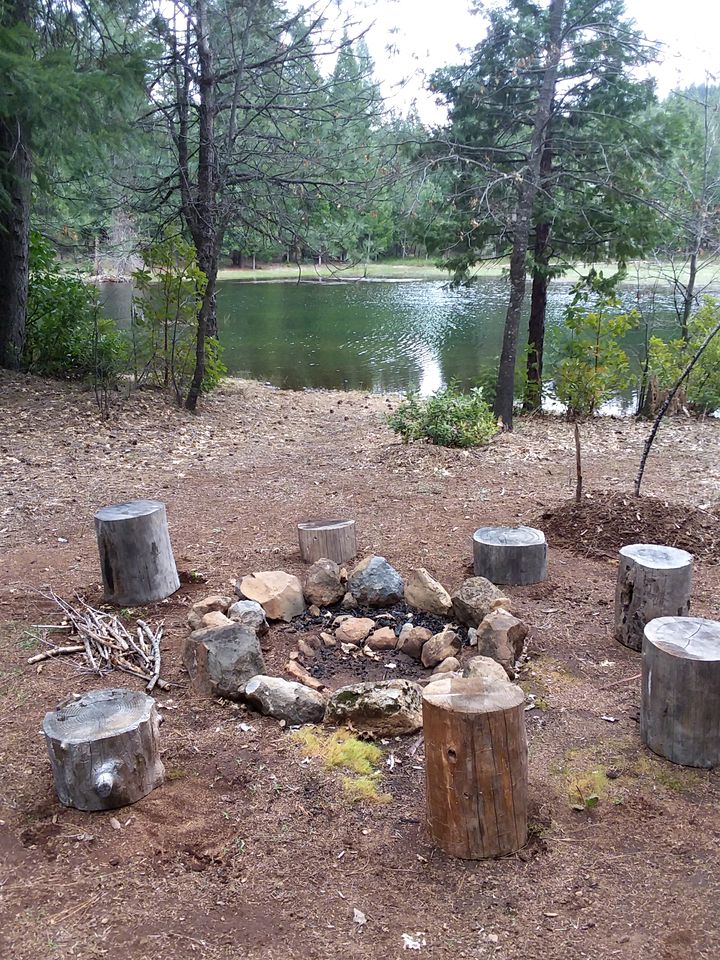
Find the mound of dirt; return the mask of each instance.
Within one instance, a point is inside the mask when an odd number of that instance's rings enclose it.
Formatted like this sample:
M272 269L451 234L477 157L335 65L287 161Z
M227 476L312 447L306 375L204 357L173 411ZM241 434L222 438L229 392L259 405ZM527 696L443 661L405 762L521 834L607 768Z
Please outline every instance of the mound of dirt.
M639 542L663 544L688 550L698 559L714 563L720 562L720 518L716 513L682 504L646 497L641 498L604 491L594 491L579 504L568 500L556 508L543 513L536 525L545 531L549 544L562 547L586 557L614 557L622 546Z

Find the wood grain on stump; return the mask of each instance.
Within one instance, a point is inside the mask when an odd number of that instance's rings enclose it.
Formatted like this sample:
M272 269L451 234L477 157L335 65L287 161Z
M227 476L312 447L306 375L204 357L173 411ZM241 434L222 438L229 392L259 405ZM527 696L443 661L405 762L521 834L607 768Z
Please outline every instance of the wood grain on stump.
M357 555L355 525L355 520L335 520L306 521L298 524L298 531L300 551L303 560L309 563L313 563L322 558L327 558L339 564L343 564L353 559Z
M535 528L524 526L517 527L486 527L476 530L473 536L474 569L475 575L484 577L495 584L512 585L527 585L544 581L547 576L547 545L543 532Z
M180 584L169 536L165 506L159 501L139 500L103 508L95 514L96 532L106 601L119 606L138 606L164 599L179 589Z
M527 841L527 792L528 764L523 691L509 682L475 677L442 679L430 685L423 695L423 723L425 739L427 809L429 831L434 842L449 855L467 859L478 859L501 856L519 850Z
M138 691L114 689L94 690L45 714L43 727L58 797L64 805L90 811L111 809L134 803L149 793L164 780L164 771L159 748L159 716L153 699Z
M706 768L720 766L720 623L705 618L683 617L658 617L646 625L644 633L642 675L641 738L653 752L675 763Z
M631 649L638 651L642 649L645 625L655 618L669 616L688 616L692 586L692 571L693 557L687 551L667 546L651 544L630 544L620 550L615 602L615 635L618 641Z

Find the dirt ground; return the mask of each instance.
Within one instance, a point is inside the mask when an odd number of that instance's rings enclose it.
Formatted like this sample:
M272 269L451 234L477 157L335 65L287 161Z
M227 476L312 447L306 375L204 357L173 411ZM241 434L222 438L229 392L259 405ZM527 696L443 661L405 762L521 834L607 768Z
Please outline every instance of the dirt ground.
M3 372L0 383L0 956L9 960L86 960L90 958L242 960L396 958L415 955L402 934L411 935L420 957L568 960L716 958L720 953L720 778L717 772L680 768L651 755L639 742L639 657L611 639L616 546L601 532L609 501L644 524L630 493L647 425L610 420L582 425L587 504L597 503L604 520L573 538L550 535L550 571L547 583L508 591L532 631L521 683L535 701L526 714L530 748L531 840L516 856L480 863L451 860L431 846L424 828L423 745L415 736L383 746L398 762L384 768L382 789L393 797L388 805L348 802L337 776L306 756L277 723L231 704L194 698L179 660L188 604L252 570L282 569L301 574L295 524L321 515L356 518L360 551L381 553L403 573L423 564L452 590L469 574L472 530L486 524L539 521L573 495L574 471L572 428L558 419L528 419L485 449L467 452L398 444L382 420L394 399L325 392L292 393L234 381L208 400L196 418L145 392L118 405L110 422L99 421L92 393ZM25 662L38 646L26 630L57 618L42 590L102 602L92 516L102 505L140 497L166 501L177 560L185 582L175 597L144 612L166 622L163 675L175 686L159 694L167 782L143 801L117 812L88 814L64 808L56 801L41 731L43 713L69 694L109 684L58 658L39 673ZM663 425L648 468L645 493L669 503L674 524L687 508L709 510L720 502L720 423L681 420ZM704 557L697 561L693 613L719 617L720 568ZM278 674L298 635L292 625L271 628L267 663ZM133 685L131 677L111 675L111 685ZM595 807L581 803L592 792L600 797ZM365 925L353 922L354 908L366 915Z

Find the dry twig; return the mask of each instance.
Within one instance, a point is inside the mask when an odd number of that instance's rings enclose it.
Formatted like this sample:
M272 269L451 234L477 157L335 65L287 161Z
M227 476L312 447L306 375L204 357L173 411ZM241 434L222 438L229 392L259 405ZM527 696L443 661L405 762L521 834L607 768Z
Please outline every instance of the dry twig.
M29 658L28 663L33 664L56 656L83 653L85 662L94 674L103 675L115 668L144 680L149 693L157 686L161 689L169 689L169 683L160 679L161 663L161 652L160 648L163 632L163 622L153 629L143 620L137 620L137 639L130 633L117 615L95 609L78 596L76 606L60 598L51 590L47 598L53 601L65 615L66 623L56 627L77 635L81 644L53 646L48 650ZM57 629L48 625L42 625L44 629Z

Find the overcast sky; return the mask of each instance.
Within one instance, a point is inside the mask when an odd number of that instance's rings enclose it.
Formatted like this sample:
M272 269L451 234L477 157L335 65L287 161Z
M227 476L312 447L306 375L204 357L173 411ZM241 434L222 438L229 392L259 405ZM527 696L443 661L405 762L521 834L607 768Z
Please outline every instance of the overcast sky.
M358 16L365 24L372 23L367 35L368 45L375 62L376 72L391 103L404 110L414 98L422 115L426 121L441 119L429 94L422 92L422 77L414 76L401 92L397 85L417 71L427 75L438 66L459 61L458 47L471 47L482 39L485 31L482 17L469 13L467 0L366 0L358 10ZM664 63L653 71L658 81L658 91L662 96L675 86L703 81L707 70L720 81L720 0L626 0L626 10L649 39L663 42L665 46ZM388 52L388 45L397 48L395 52Z

